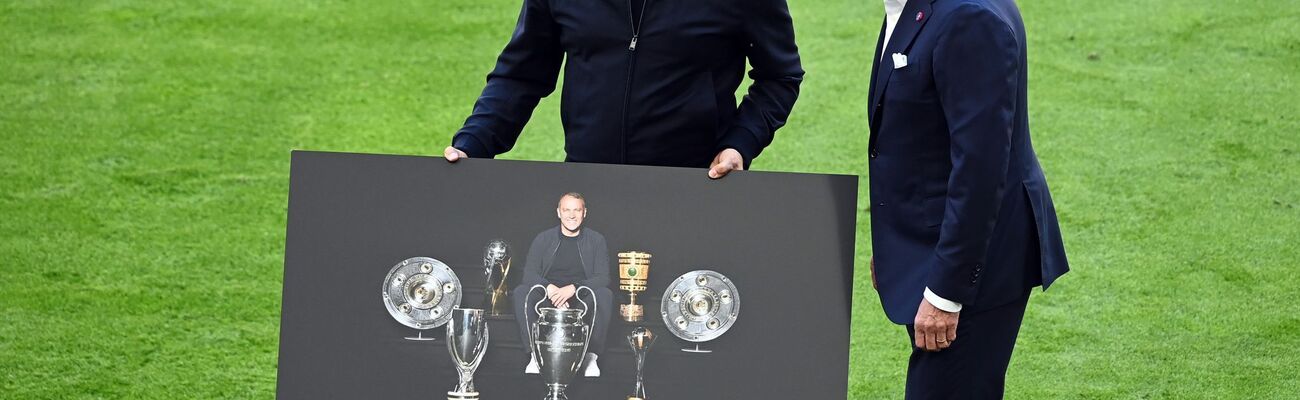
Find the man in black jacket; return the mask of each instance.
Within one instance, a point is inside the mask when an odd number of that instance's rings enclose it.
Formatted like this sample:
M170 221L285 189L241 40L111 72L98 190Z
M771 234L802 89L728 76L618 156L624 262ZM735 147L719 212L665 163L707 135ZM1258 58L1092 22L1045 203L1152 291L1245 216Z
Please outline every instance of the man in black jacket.
M710 168L709 177L718 178L730 171L745 169L773 139L775 131L783 126L795 102L803 73L786 0L595 0L589 1L525 0L513 37L503 50L472 113L443 154L451 162L463 157L492 157L510 150L539 100L553 92L561 64L565 65L565 83L562 90L561 116L565 132L566 161ZM742 79L747 59L753 83L738 106L734 95Z
M592 333L583 376L594 377L601 375L595 358L603 352L613 304L613 293L609 288L611 267L605 238L597 231L583 226L587 210L584 197L577 193L567 193L561 197L557 209L560 225L543 231L536 236L528 251L521 285L514 290L516 317L522 338L531 337L527 320L536 321L538 316L533 307L540 301L543 307L565 308L582 306L573 301L576 296L589 308L596 304ZM530 349L526 349L531 358L525 369L525 373L538 373L537 359ZM588 293L576 293L579 286L589 287L594 293L595 299ZM545 293L531 290L536 284L546 287Z

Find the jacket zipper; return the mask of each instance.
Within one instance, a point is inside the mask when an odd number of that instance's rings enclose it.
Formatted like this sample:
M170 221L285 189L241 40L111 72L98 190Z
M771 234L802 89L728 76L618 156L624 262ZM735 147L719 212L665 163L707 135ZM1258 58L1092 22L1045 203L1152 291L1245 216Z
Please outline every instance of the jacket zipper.
M628 119L628 110L630 106L630 93L635 63L639 34L645 14L646 7L651 0L643 0L640 16L634 19L633 10L633 0L628 0L628 13L632 34L628 48L628 60L627 77L625 85L625 96L622 114L622 130L620 140L621 157L620 162L625 164L628 162L627 157L627 144L629 132Z
M558 240L556 245L552 252L551 256L547 258L550 260L550 265L543 265L542 277L544 280L546 275L549 271L553 265L555 257L558 252L558 249L561 245Z

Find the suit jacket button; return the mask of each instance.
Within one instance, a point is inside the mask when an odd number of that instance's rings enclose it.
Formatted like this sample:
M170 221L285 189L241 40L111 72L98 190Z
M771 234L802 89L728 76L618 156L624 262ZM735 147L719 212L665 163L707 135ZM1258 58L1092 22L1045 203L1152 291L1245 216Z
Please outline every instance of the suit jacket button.
M874 159L878 157L879 156L879 152L878 151L873 149L869 153L869 158Z

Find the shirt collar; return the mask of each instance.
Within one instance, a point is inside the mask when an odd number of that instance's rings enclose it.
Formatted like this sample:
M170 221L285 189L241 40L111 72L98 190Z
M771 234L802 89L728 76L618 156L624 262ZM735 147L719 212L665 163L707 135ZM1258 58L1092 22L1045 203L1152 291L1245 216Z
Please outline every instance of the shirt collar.
M885 12L887 16L895 16L901 15L902 11L906 4L908 0L884 0L884 4Z

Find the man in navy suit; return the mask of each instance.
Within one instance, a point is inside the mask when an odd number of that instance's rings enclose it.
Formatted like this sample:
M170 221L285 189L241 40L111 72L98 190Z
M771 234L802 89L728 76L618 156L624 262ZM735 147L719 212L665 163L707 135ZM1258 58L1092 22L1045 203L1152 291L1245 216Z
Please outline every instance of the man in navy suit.
M1001 399L1006 371L1032 287L1047 287L1068 270L1055 211L1042 170L1031 144L1028 124L1025 33L1019 11L1012 0L885 0L886 19L874 57L871 88L869 153L873 251L872 276L889 320L906 326L913 345L905 391L908 399Z

